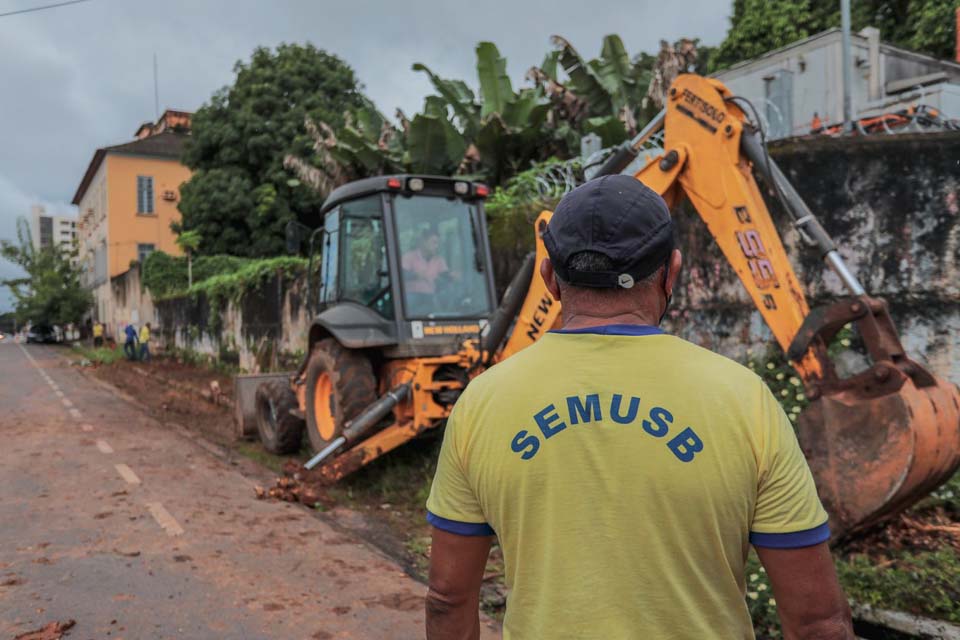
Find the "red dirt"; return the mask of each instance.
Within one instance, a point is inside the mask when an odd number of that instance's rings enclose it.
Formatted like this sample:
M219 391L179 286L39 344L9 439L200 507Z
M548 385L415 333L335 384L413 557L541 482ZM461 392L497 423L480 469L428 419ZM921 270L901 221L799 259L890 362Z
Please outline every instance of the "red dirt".
M958 514L949 512L941 507L904 513L895 518L865 532L855 539L843 545L843 551L854 554L861 553L873 558L884 558L897 551L935 551L945 547L951 547L960 552L960 520Z
M61 622L52 622L39 629L15 636L14 640L59 640L75 625L75 621L71 619Z
M231 408L233 384L229 376L162 357L155 357L148 363L122 361L96 367L95 375L121 389L149 408L156 418L173 422L202 432L221 442L231 441L233 437L233 417ZM219 388L221 399L220 403L214 404L211 389L213 381Z

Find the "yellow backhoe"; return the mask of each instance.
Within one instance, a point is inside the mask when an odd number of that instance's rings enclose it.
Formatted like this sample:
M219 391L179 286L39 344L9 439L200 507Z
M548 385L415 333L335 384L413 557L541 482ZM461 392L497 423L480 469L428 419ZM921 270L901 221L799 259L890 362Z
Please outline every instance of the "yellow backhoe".
M884 301L869 296L841 258L833 242L767 153L763 138L746 114L752 107L717 81L686 73L672 83L666 108L634 140L615 151L598 174L622 173L655 134L662 134L663 147L648 156L635 177L660 193L672 208L685 198L691 201L802 379L810 404L798 419L798 433L837 537L902 511L948 478L960 464L960 392L954 384L938 379L905 353ZM544 211L535 222L536 246L496 306L483 205L486 186L453 178L401 175L364 179L336 189L323 206L324 225L311 234L311 255L320 254L319 284L310 288L317 299L304 362L287 382L261 385L257 392L258 426L263 442L276 453L298 450L304 428L316 456L306 465L335 481L427 430L441 426L470 378L531 344L558 323L560 304L549 295L535 267L547 255L540 237L552 214ZM780 201L804 240L840 278L850 295L811 311L754 179L758 173ZM853 323L873 363L867 370L841 378L826 349L839 329Z

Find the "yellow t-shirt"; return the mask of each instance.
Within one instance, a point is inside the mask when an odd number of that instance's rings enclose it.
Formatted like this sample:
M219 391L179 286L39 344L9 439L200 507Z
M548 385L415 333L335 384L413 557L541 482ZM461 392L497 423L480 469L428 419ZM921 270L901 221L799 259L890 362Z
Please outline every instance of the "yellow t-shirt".
M754 373L730 360L651 327L614 325L583 330L554 332L471 381L448 420L436 475L427 504L428 520L436 527L462 535L497 535L503 552L508 595L504 629L504 639L754 638L745 599L744 566L750 544L783 548L809 546L829 539L826 515L788 418L766 386Z
M139 341L141 344L145 344L149 342L150 338L150 329L145 325L141 327L139 334Z
M103 326L99 323L95 323L93 326L93 337L103 337Z

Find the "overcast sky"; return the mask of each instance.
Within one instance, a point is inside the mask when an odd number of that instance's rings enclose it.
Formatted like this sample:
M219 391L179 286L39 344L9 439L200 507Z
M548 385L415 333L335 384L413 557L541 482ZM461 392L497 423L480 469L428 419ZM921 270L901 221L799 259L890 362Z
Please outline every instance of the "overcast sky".
M479 40L492 40L508 60L508 70L517 85L529 67L542 61L552 34L564 35L586 57L597 56L604 34L619 33L631 56L642 50L656 52L659 40L698 36L707 44L718 44L726 31L731 0L591 0L515 1L407 0L403 2L276 0L91 0L82 4L0 18L0 238L13 238L17 216L28 215L31 203L44 204L50 211L75 213L69 203L96 148L130 140L141 122L154 119L153 54L158 56L160 107L194 111L208 100L214 90L233 81L232 66L239 59L247 59L255 46L308 41L341 57L355 69L369 96L390 117L398 106L409 114L418 111L431 88L424 74L411 71L413 62L424 62L441 76L461 78L476 87L474 47ZM0 13L47 4L55 0L0 0ZM11 308L8 292L0 287L0 313ZM0 279L16 272L8 263L0 260Z

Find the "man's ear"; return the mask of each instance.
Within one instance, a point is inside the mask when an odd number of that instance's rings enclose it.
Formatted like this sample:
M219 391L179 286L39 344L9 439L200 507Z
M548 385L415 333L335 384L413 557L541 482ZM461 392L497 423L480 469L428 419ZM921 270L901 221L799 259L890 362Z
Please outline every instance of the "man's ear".
M540 273L547 289L554 299L559 301L561 297L560 290L555 271L549 258L544 258L540 265Z
M676 249L674 249L671 255L669 263L669 271L665 287L665 293L672 294L676 282L682 267L682 255L680 251Z

